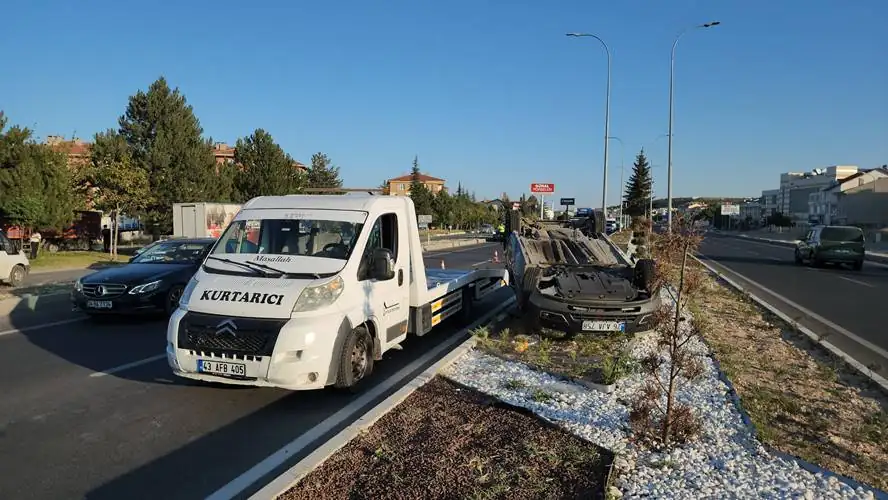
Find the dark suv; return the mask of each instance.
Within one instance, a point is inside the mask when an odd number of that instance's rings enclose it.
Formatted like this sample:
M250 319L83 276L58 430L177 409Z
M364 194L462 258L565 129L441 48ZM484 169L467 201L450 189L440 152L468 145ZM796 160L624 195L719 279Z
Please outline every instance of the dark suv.
M805 236L803 240L798 243L795 252L795 262L800 265L806 261L816 266L827 263L850 264L854 270L861 270L865 259L864 234L861 229L853 226L814 226Z

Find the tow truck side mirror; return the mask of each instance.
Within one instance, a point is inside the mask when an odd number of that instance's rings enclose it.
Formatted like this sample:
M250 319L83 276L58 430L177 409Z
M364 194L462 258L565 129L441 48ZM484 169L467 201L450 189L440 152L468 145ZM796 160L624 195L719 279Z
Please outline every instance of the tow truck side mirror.
M393 279L395 275L394 265L395 265L393 256L390 250L382 248L378 248L373 251L371 262L372 277L377 280L383 281Z

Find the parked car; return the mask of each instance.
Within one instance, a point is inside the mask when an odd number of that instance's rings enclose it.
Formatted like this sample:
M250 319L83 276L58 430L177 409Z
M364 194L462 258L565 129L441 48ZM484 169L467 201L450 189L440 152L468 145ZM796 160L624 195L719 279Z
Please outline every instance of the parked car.
M185 287L198 268L216 240L212 238L176 239L157 242L151 245L125 265L103 269L76 281L71 296L74 307L92 316L104 314L120 314L162 311L169 314L176 309Z
M817 266L828 263L841 264L849 264L855 270L861 270L865 259L865 239L863 231L859 227L849 226L814 226L797 245L794 254L796 264L810 263Z
M3 231L0 231L0 283L4 283L16 287L21 285L30 270L30 263L24 251L20 251L15 247L10 239L6 237Z

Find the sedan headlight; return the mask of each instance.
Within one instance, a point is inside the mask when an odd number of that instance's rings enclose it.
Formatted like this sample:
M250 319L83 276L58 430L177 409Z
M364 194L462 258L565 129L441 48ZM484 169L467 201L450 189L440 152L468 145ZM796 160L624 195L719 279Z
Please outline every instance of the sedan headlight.
M294 306L293 312L304 312L316 310L334 303L342 293L344 288L344 280L339 276L326 283L306 288L302 291Z
M149 293L158 289L162 281L163 280L158 280L149 283L138 285L132 288L128 293L133 295Z

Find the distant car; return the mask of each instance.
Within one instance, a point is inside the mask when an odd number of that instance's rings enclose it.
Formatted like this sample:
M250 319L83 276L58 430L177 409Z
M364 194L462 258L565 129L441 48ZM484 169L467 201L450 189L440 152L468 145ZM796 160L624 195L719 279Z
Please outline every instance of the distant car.
M818 266L828 263L841 264L849 264L855 270L861 270L865 259L865 239L863 231L859 228L852 226L816 226L809 230L803 239L798 243L794 253L794 259L797 264L809 263Z
M30 263L25 253L17 249L10 239L9 240L1 230L0 232L0 283L6 283L13 287L21 286L30 270Z
M179 300L188 282L195 273L216 240L212 238L176 239L157 242L149 246L126 265L104 269L77 280L71 295L73 306L89 315L118 314L161 311L170 314L178 307Z

